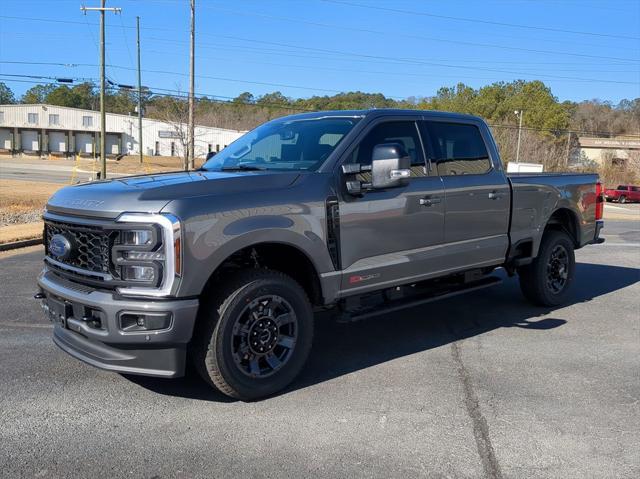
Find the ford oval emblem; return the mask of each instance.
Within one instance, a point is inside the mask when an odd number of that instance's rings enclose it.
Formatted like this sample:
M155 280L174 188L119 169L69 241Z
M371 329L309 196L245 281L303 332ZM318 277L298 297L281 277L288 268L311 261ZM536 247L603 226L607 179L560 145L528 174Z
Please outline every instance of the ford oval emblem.
M71 243L68 238L61 234L55 234L51 239L49 243L49 251L51 255L59 259L64 259L68 258L72 250Z

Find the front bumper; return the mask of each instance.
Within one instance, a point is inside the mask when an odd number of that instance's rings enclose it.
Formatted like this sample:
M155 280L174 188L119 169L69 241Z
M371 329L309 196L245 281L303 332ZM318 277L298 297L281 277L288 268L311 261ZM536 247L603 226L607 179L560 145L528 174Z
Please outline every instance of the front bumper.
M163 301L154 299L123 299L109 292L97 290L73 283L46 269L38 276L38 285L44 296L43 306L48 305L48 301L54 301L65 306L68 316L62 321L55 323L53 339L56 345L69 354L87 363L100 368L123 373L165 377L178 377L184 374L187 345L191 338L198 309L198 299L179 299ZM125 331L121 329L119 316L120 312L138 312L146 314L161 313L170 313L171 319L169 326L162 330Z

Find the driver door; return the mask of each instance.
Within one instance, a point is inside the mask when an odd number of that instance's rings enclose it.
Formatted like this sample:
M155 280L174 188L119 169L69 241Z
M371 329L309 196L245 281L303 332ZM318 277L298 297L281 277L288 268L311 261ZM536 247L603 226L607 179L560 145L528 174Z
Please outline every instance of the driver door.
M359 293L382 288L386 285L404 280L408 283L422 279L437 271L440 252L444 237L444 191L442 181L433 168L427 163L418 125L419 117L384 118L372 124L362 134L361 138L347 153L343 163L357 163L370 166L373 149L376 145L388 143L400 143L411 158L411 176L407 185L381 190L370 190L357 197L344 192L340 201L340 242L342 266L341 288L344 294ZM370 173L361 173L359 180L370 182ZM347 179L341 174L340 180L343 186Z

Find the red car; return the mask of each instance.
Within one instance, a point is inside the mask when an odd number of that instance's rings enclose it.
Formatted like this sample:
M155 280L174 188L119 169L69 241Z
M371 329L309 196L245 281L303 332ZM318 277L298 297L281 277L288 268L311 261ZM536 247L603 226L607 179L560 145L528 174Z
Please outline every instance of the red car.
M619 185L616 189L605 189L605 199L608 201L616 201L620 203L633 202L640 202L640 186L623 185Z

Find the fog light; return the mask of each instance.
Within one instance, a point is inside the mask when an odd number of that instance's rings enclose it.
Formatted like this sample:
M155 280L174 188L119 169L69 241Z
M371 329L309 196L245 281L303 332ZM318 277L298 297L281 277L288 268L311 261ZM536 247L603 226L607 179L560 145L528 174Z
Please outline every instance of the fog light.
M155 279L155 269L150 266L139 266L136 265L132 266L123 266L123 279L127 280L140 281L151 281Z
M127 332L136 331L142 331L168 329L170 327L172 315L170 312L147 313L139 312L121 312L119 315L120 329Z

